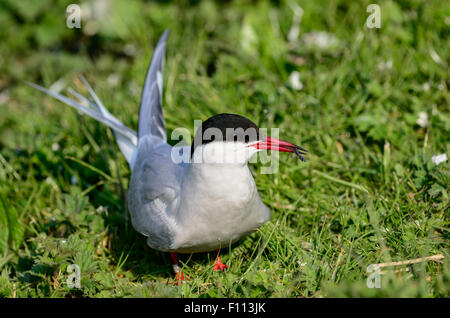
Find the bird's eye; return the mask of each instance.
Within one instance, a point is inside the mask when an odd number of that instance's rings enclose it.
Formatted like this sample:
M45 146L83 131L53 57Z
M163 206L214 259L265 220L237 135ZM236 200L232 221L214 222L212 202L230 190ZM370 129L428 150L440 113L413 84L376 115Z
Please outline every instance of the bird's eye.
M245 135L245 143L248 143L250 140L250 136L249 135Z

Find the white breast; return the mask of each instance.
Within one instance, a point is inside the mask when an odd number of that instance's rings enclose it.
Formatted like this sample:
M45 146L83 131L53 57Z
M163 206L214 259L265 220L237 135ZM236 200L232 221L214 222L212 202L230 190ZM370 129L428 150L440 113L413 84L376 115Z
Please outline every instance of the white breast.
M255 230L270 218L270 211L262 202L260 198L250 170L247 165L223 164L203 164L192 164L188 166L181 187L181 199L177 217L177 229L173 247L175 251L183 253L210 251L219 248L225 248L230 244Z

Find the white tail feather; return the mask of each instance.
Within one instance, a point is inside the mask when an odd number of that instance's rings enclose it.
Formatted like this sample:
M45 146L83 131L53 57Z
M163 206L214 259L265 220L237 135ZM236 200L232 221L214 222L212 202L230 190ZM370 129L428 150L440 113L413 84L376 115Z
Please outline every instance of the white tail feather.
M27 82L27 84L35 88L76 109L84 113L106 125L113 130L118 146L132 169L133 165L133 155L135 152L137 145L137 133L124 125L107 110L86 80L80 75L81 80L88 90L94 102L85 97L72 89L69 89L69 93L74 96L82 102L88 104L91 108L85 106L63 95L51 91L43 87L33 83Z

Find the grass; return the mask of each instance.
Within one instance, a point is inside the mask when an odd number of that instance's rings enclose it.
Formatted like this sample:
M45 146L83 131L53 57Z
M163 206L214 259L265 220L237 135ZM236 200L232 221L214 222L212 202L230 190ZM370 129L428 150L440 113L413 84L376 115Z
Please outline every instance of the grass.
M65 27L65 7L73 1L5 1L0 4L0 73L0 291L1 297L388 297L449 297L450 286L449 249L449 161L434 165L432 156L450 153L449 134L450 125L448 81L450 5L445 1L378 1L381 9L381 29L365 28L367 1L298 1L304 12L297 38L286 40L293 21L293 2L283 1L240 2L184 1L177 5L166 1L148 2L118 0L82 20L82 30ZM168 134L177 127L193 128L194 119L205 119L222 111L245 115L262 127L280 127L280 137L309 149L308 163L301 163L293 156L282 154L277 174L260 174L260 165L251 165L261 197L273 212L271 220L259 230L223 252L222 260L231 267L224 273L212 272L213 253L181 256L184 270L190 277L189 283L174 287L169 255L147 248L144 238L133 230L125 209L124 199L131 172L107 128L25 85L25 79L47 87L68 86L83 90L77 74L84 73L108 109L129 127L136 128L141 90L150 57L158 37L169 26L171 30L166 56L164 106ZM389 267L381 277L381 288L367 288L368 265L435 255L443 254L445 259L402 267L407 271L396 273ZM81 289L68 287L69 264L81 266ZM313 45L310 40L318 30L334 38L329 48ZM304 88L297 90L288 82L291 72L298 71ZM418 121L423 112L428 117L425 122ZM83 5L82 12L95 12Z

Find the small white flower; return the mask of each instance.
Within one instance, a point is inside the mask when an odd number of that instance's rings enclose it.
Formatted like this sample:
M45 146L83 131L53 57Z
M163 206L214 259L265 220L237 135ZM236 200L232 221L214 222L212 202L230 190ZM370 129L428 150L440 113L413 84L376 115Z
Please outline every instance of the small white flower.
M129 43L125 45L124 49L124 53L129 56L134 56L136 54L137 50L135 45L131 43Z
M95 21L87 21L83 29L83 31L86 35L91 36L95 35L98 31L100 27L99 23Z
M302 8L295 3L294 2L290 2L287 4L289 4L294 14L292 24L287 37L289 42L294 42L298 39L300 27L301 20L304 12Z
M60 149L60 145L57 143L53 143L51 147L52 151L58 151Z
M120 75L116 73L113 73L109 75L107 79L108 84L113 87L118 86L121 80L121 79Z
M420 112L419 115L419 117L416 122L418 125L424 128L428 126L429 124L428 116L426 112Z
M427 92L430 90L430 84L429 82L425 82L422 86L423 90Z
M443 64L442 58L440 57L436 51L432 48L430 48L429 51L429 53L434 62L438 64Z
M322 31L316 32L318 31L314 31L304 35L303 39L306 45L306 46L310 48L315 47L319 49L325 50L338 46L339 42L337 38L334 34Z
M392 69L392 67L393 65L391 60L388 60L383 62L378 63L377 68L380 70L387 70Z
M303 88L303 84L300 80L300 73L297 71L293 71L290 75L288 81L288 82L293 89L298 90L302 90Z
M258 35L250 24L246 23L243 27L241 33L241 46L243 50L247 53L251 54L256 52L256 47L258 43Z
M444 154L437 155L432 157L431 159L432 161L435 165L439 165L439 164L444 162L447 161L447 156L444 152Z
M76 176L72 176L71 179L71 184L73 185L77 185L78 184L78 180Z
M4 90L4 91L0 93L0 104L6 104L9 100L10 96L8 90ZM0 63L1 65L1 60Z

